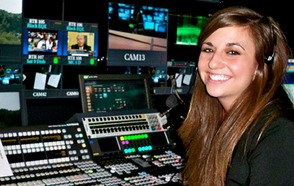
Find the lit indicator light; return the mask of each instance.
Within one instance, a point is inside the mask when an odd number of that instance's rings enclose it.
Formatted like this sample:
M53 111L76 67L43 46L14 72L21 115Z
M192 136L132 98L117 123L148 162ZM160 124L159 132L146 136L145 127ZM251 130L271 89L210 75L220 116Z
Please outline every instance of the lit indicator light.
M127 148L129 149L124 149L124 151L126 154L131 153L132 153L136 152L135 148Z
M129 24L129 28L131 28L131 29L135 27L135 25L131 23Z
M90 59L90 65L94 65L95 63L95 59Z
M58 58L55 58L54 56L53 60L53 64L58 64Z
M138 147L138 150L139 152L144 151L149 151L153 149L152 146L141 146L143 147Z
M122 135L120 138L121 141L124 141L124 137Z

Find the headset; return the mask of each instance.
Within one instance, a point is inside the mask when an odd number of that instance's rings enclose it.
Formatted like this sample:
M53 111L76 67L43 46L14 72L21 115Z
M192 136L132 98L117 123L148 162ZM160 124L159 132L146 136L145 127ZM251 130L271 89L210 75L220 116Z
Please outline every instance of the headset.
M271 33L273 37L273 50L272 54L267 57L265 63L269 65L273 64L274 59L275 55L275 50L277 43L277 38L275 33L275 29L274 25L271 25L270 20L270 18L269 17L265 17L267 18L267 22L271 30Z

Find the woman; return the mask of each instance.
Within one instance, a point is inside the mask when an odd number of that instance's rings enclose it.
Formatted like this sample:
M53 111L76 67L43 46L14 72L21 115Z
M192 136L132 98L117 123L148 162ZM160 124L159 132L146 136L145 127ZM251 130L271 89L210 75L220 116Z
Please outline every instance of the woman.
M270 17L262 16L252 10L242 7L231 7L220 11L212 16L199 37L199 44L201 51L199 58L197 76L188 116L179 130L179 134L187 150L186 164L184 174L187 184L193 185L294 185L294 125L292 104L281 86L287 67L287 61L290 51L285 38L277 23Z

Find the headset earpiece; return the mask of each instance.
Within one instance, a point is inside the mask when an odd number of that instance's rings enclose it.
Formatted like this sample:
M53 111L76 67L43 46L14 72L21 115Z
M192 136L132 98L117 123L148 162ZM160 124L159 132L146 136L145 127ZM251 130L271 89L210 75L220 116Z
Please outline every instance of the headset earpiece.
M273 62L275 53L273 51L272 55L268 56L266 60L267 65L268 64L272 64Z

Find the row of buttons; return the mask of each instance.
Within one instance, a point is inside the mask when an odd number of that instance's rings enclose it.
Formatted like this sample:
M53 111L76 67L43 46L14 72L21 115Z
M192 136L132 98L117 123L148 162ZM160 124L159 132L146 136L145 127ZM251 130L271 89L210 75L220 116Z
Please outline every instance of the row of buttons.
M96 129L95 127L91 127L91 130L92 134L102 134L106 133L121 132L135 131L142 130L148 130L149 128L150 127L146 124L144 125L134 125L126 126L114 127L102 128Z
M17 136L21 137L26 136L34 136L42 134L41 135L55 134L66 133L66 129L52 129L54 130L50 130L34 131L24 131L20 132L6 133L0 134L0 138L17 137Z
M145 115L143 114L136 114L134 115L126 115L114 116L100 117L86 118L84 119L88 121L89 122L100 122L113 121L130 120L137 119L141 119L145 118Z

